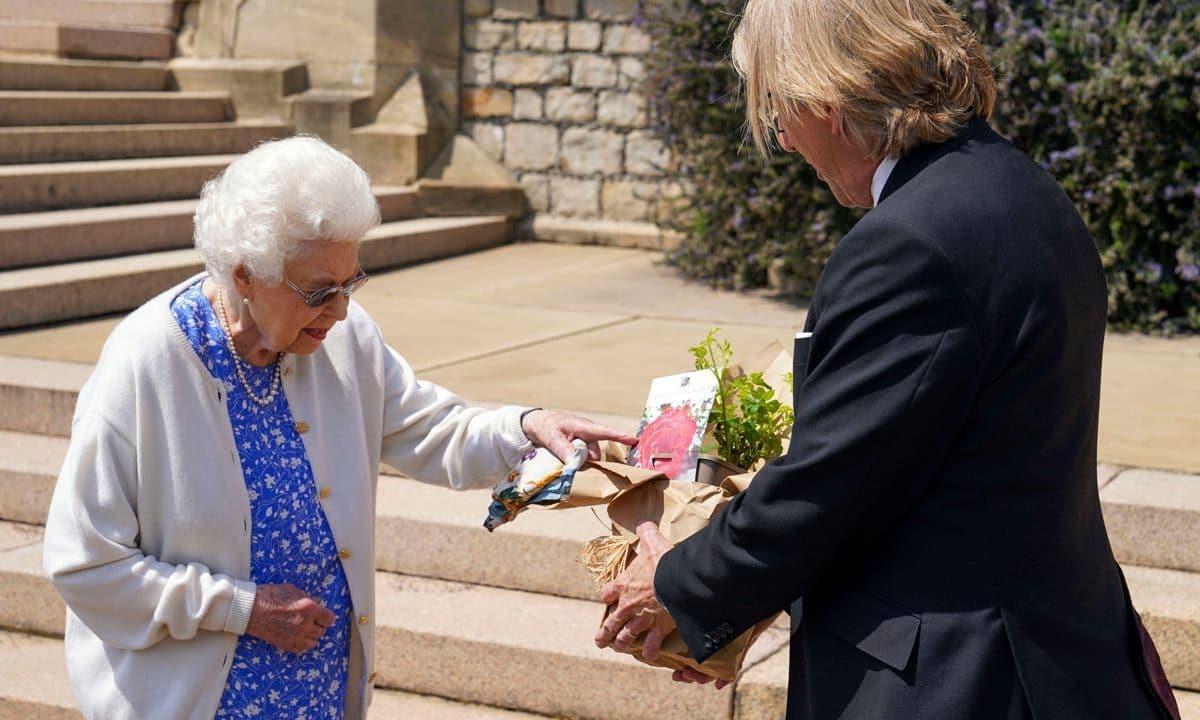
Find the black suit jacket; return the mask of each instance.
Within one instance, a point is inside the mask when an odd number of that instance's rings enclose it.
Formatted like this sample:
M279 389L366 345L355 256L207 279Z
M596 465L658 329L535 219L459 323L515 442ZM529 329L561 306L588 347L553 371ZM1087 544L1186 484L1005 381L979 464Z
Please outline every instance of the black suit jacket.
M1147 681L1134 615L1102 521L1096 474L1097 422L1107 299L1104 275L1094 243L1070 200L1049 175L975 118L949 142L919 148L895 167L878 204L842 239L832 254L813 299L805 329L813 333L807 368L797 366L794 428L789 453L766 467L711 525L662 557L655 588L694 654L702 660L751 626L783 608L793 611L788 718L1024 718L1156 718L1167 712Z

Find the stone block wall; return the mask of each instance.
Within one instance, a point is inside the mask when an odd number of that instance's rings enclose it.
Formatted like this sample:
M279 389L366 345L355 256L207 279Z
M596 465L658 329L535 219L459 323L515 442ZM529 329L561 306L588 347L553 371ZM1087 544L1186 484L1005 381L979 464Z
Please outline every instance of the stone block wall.
M643 0L463 0L463 40L461 108L464 132L513 173L525 188L532 208L536 213L573 218L658 222L681 192L669 176L669 154L649 130L648 105L640 87L644 70L641 57L650 49L651 40L642 27Z

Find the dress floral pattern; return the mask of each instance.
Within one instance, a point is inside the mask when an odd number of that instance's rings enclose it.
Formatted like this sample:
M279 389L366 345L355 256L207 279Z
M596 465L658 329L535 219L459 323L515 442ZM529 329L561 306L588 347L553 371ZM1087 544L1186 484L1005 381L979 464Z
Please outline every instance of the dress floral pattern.
M227 404L251 506L251 580L257 584L290 583L320 600L337 618L313 650L297 654L282 651L259 639L244 634L239 640L216 718L283 718L301 720L342 717L349 661L351 602L349 587L332 533L322 508L307 454L284 393L280 391L268 407L258 406L238 381L222 327L198 282L177 296L171 305L174 317L207 369L227 388ZM265 397L273 377L274 367L242 366L257 397Z

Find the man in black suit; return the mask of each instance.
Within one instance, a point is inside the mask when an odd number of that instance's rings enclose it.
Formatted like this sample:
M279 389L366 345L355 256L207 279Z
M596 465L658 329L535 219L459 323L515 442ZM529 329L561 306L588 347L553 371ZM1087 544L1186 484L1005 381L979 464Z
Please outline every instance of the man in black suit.
M746 84L751 130L761 149L770 132L783 150L802 154L843 205L874 207L836 246L815 293L804 329L813 333L808 358L797 357L794 431L788 454L768 465L710 525L672 550L651 523L640 528L641 555L601 596L615 608L597 636L598 645L625 648L644 633L645 655L653 657L664 635L677 626L692 654L701 662L760 621L788 608L792 619L788 718L1134 719L1178 717L1154 648L1140 625L1108 543L1097 492L1096 454L1101 358L1107 308L1105 280L1096 247L1072 203L1051 177L988 127L995 91L990 67L972 32L943 0L750 0L734 41L734 61ZM676 673L677 680L701 680L699 673Z

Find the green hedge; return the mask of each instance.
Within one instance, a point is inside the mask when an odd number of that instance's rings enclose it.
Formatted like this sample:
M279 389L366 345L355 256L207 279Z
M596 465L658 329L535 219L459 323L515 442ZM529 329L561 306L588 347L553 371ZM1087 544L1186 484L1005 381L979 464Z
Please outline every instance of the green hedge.
M1109 282L1109 315L1113 327L1168 334L1200 330L1200 1L1129 2L1117 0L1032 0L997 2L978 0L959 9L978 31L996 68L1000 99L993 125L1054 175L1077 204L1101 251ZM728 57L733 25L745 0L656 0L645 22L655 41L646 66L656 132L676 154L678 172L690 188L688 205L672 222L687 238L670 259L689 276L720 286L741 288L765 285L773 261L786 286L801 294L811 293L830 250L861 213L841 208L802 160L779 152L765 164L743 137L745 110Z

